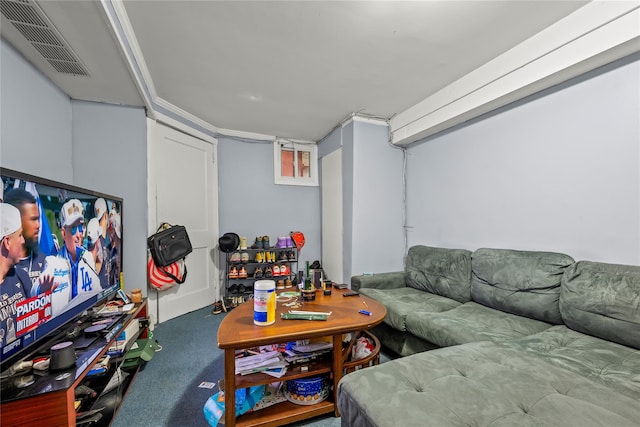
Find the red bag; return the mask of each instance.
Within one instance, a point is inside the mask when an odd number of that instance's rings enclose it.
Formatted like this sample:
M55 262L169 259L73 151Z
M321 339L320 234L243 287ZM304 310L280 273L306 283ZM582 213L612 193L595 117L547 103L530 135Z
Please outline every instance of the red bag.
M150 255L148 258L148 275L149 285L153 288L159 291L168 290L177 284L181 284L185 282L187 275L187 271L185 263L183 259L177 261L165 267L157 267L153 259Z

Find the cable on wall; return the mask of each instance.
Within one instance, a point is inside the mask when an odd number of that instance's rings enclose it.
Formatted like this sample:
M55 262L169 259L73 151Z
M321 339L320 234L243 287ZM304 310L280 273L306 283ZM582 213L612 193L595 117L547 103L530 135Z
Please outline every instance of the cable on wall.
M406 267L406 260L408 252L408 230L413 226L408 225L407 210L407 194L406 177L407 157L408 155L406 146L400 146L393 144L392 140L393 134L391 131L391 127L387 119L388 127L388 143L392 148L401 150L403 155L401 175L402 173L402 224L404 244L403 253L403 267Z

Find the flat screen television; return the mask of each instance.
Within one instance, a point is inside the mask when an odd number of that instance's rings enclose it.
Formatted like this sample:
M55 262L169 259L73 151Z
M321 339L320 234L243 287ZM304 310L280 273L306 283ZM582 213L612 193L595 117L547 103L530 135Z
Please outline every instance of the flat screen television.
M19 210L24 241L20 248L20 255L1 254L14 265L0 285L0 370L4 370L27 355L39 343L59 332L67 325L91 308L108 300L120 289L122 278L122 219L123 199L118 197L50 180L0 167L3 203L12 205ZM13 230L16 226L16 211L6 207L14 215L6 215Z

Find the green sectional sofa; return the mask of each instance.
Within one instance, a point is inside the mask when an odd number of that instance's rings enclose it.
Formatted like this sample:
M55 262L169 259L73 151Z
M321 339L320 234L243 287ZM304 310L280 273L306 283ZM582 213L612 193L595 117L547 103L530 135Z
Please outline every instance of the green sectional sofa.
M352 287L384 304L388 313L383 323L374 330L383 345L404 357L346 375L339 384L338 406L343 426L636 426L640 426L640 267L583 261L576 262L567 254L483 248L473 251L415 246L408 251L405 271L353 277Z

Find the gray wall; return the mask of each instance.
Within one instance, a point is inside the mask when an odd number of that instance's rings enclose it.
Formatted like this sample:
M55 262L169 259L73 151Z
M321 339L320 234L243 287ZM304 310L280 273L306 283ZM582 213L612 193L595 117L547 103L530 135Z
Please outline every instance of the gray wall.
M273 246L278 236L286 236L292 231L300 231L304 233L306 242L300 254L300 267L304 266L304 261L321 260L320 207L320 187L279 185L274 184L274 159L272 143L246 142L220 137L218 147L219 213L220 235L231 231L248 238L249 245L253 243L256 236L268 235Z
M402 150L391 146L389 142L388 127L369 123L354 121L353 138L354 150L351 168L353 182L352 203L352 264L351 275L357 275L366 272L402 271L404 256L402 182Z
M403 204L402 149L390 146L387 126L356 119L336 129L319 143L319 156L323 157L342 147L343 233L343 276L346 280L352 276L370 272L400 271L403 267L405 248L403 225Z
M73 182L72 157L72 109L70 99L38 71L7 43L4 39L0 40L0 164L5 167L36 175L45 175L48 179L69 183Z
M354 242L353 234L354 212L353 199L355 190L354 185L353 167L355 156L354 129L354 123L352 122L341 128L341 136L343 149L342 153L343 205L343 242L344 246L343 259L343 278L346 280L352 276L363 272L355 273L353 267L353 255L354 251L358 250L357 242Z
M408 151L407 179L408 185L408 221L410 225L409 243L472 249L487 247L560 251L579 259L640 265L640 55L635 55L530 98L452 131L411 146Z
M143 109L71 100L34 68L4 40L0 40L0 84L2 88L0 95L1 118L0 139L0 166L124 198L123 226L124 234L123 245L125 284L126 289L141 288L146 292L146 220L147 216L146 177L146 121Z
M125 107L93 102L73 101L73 135L74 181L84 187L94 190L116 195L124 199L123 214L123 230L124 280L126 289L141 288L146 296L146 274L147 252L146 248L147 228L147 187L146 118L144 110L140 108Z

